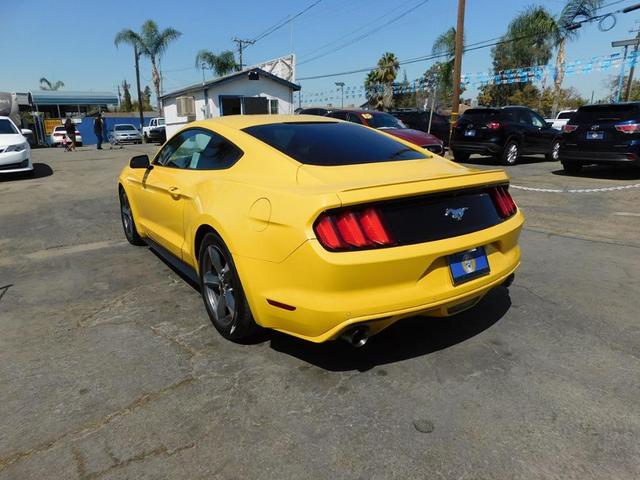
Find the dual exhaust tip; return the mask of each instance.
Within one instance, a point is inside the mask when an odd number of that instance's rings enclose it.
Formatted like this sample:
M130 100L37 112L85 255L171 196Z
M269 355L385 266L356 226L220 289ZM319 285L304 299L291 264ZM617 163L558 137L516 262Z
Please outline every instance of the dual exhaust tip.
M352 346L356 348L363 347L367 342L370 335L368 326L361 326L363 325L349 328L342 333L339 338Z

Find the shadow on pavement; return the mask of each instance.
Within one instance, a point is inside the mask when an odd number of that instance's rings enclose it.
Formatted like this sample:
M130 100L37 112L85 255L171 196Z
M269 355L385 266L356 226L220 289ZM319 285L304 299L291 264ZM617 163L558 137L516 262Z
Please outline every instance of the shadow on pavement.
M23 180L44 178L53 175L53 171L49 165L42 163L33 163L33 172L29 172L9 173L3 174L0 170L0 182L7 181Z
M466 164L479 165L494 166L499 168L504 166L500 160L494 157L486 156L475 156L470 158L464 162L459 162ZM523 156L518 159L516 166L520 164L525 164L542 163L547 161L544 156Z
M329 342L317 344L276 332L264 332L265 340L270 342L271 349L287 354L326 370L333 371L366 371L378 366L421 356L456 345L483 332L501 319L509 309L511 305L508 289L501 287L497 287L486 295L484 299L474 308L452 317L443 318L413 317L398 322L370 339L364 347L356 349L341 341Z
M570 177L615 180L636 180L640 179L640 168L621 165L594 165L583 167L579 173L573 174L568 173L562 169L557 170L550 172L555 175Z

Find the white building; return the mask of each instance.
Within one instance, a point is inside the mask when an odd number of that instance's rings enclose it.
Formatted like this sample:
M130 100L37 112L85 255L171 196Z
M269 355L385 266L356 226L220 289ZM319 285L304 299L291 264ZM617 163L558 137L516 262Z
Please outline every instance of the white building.
M294 113L293 92L300 90L300 86L266 71L260 68L255 67L250 69L234 73L208 81L183 88L166 94L160 97L162 102L166 126L167 136L171 136L180 128L189 122L223 115L244 114L290 114Z

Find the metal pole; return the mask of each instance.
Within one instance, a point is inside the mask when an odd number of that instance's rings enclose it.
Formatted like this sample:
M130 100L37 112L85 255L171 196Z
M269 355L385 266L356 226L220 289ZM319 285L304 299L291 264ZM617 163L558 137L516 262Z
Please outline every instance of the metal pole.
M452 104L451 119L454 123L457 120L459 109L460 86L461 74L461 69L463 49L465 6L465 0L458 0L457 25L456 29L455 44L454 73L453 71L453 95Z
M627 59L627 54L628 46L625 46L624 49L623 62L622 60L618 83L616 98L616 103L620 102L623 85L624 72L626 57Z
M638 43L634 46L631 64L624 97L625 101L629 101L634 73L635 65L637 57L638 47ZM640 39L640 30L636 38Z
M430 112L428 128L428 132L430 135L431 130L433 113L435 105L435 101L437 89L437 83L435 83L432 92L432 99Z
M143 107L140 85L139 57L137 45L134 45L135 67L136 72L137 92L139 110L139 114L140 126L141 131L144 126L144 122ZM141 140L146 143L143 135ZM162 114L159 111L158 114Z

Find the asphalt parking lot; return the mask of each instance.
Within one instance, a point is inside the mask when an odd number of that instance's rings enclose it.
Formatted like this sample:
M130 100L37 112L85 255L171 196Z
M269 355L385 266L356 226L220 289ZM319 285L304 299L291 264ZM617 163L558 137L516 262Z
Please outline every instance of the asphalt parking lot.
M340 343L316 345L268 332L250 345L237 345L223 340L210 324L198 292L147 248L129 246L122 233L116 194L116 175L132 154L154 151L157 147L143 145L99 152L86 146L73 154L54 149L34 150L35 179L0 178L0 479L265 479L391 479L640 479L640 173L594 167L575 177L563 175L559 164L531 158L511 168L512 194L528 219L522 237L523 263L510 290L498 287L473 310L448 319L413 318L399 323L357 350ZM487 168L485 159L471 159L475 166Z

